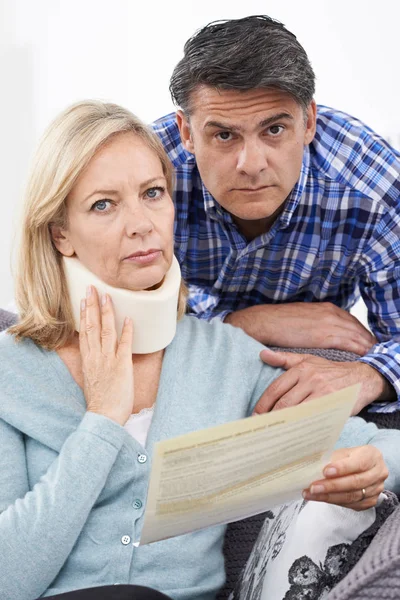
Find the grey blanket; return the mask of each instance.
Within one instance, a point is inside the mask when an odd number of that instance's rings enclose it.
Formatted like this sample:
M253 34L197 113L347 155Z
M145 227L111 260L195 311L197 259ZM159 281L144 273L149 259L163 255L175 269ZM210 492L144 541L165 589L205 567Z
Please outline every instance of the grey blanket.
M326 600L373 600L400 599L400 506L398 506L380 528L362 557L342 581L327 595Z
M12 325L16 322L17 318L15 314L2 309L0 309L0 331L6 329Z

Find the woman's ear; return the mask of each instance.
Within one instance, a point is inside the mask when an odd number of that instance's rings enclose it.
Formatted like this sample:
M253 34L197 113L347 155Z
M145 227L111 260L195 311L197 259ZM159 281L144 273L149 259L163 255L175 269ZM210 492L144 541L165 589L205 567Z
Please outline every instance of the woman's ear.
M61 254L65 256L73 256L75 253L74 249L69 239L67 231L63 229L59 226L54 224L50 224L49 228L52 239L54 244Z

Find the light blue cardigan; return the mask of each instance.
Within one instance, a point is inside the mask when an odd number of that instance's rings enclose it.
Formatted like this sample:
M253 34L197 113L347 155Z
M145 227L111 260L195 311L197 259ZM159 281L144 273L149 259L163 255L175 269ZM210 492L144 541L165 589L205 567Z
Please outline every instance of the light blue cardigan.
M177 335L165 353L155 411L145 449L133 439L125 429L107 418L86 411L83 394L56 353L46 351L27 341L17 344L7 333L0 336L0 600L28 600L81 588L116 583L133 583L153 587L178 600L211 600L225 581L222 548L225 526L214 527L147 546L136 547L132 544L140 538L153 445L156 441L249 415L262 392L280 372L262 364L258 356L261 346L238 329L218 323L211 324L186 316L178 325ZM384 452L392 472L389 487L399 487L400 469L397 465L400 431L382 432L356 417L348 422L340 441L341 446L372 442Z

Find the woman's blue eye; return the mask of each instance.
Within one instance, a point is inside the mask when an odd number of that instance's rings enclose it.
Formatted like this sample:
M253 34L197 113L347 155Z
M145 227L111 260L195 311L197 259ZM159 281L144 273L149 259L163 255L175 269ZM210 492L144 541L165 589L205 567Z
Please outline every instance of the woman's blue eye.
M149 188L146 192L147 197L150 199L155 199L160 198L164 191L164 188L160 187L152 187L154 188Z
M92 210L95 210L99 212L105 212L108 207L107 205L108 205L110 201L106 200L101 200L95 202L92 207Z

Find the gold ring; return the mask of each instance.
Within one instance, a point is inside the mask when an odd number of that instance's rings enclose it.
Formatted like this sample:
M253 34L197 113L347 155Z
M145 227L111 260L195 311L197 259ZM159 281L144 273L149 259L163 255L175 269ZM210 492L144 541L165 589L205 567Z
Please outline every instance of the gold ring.
M366 491L363 487L362 490L362 497L360 501L363 501L366 497Z

